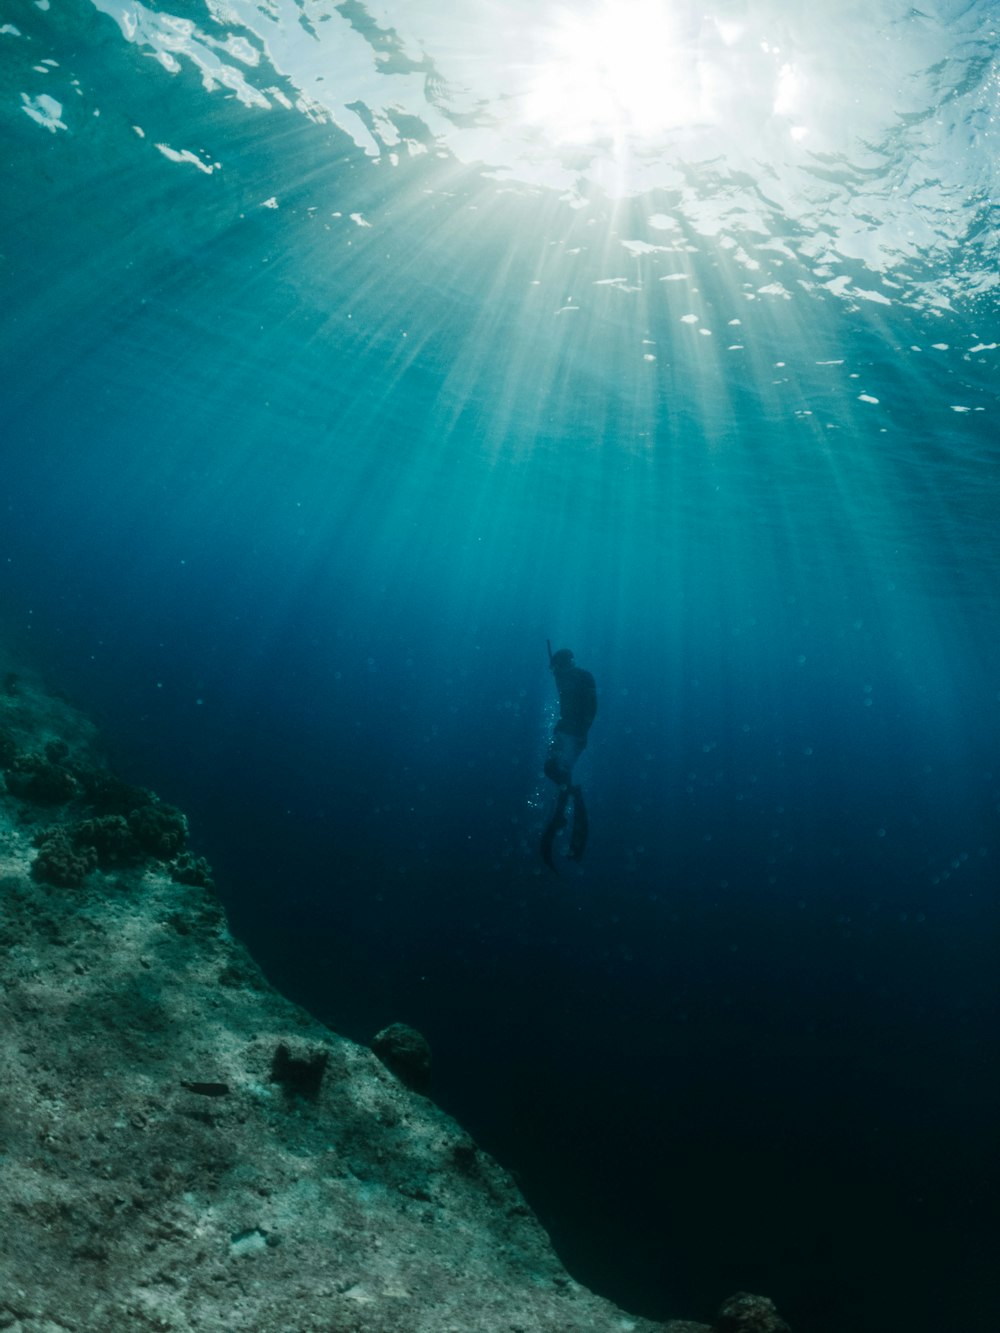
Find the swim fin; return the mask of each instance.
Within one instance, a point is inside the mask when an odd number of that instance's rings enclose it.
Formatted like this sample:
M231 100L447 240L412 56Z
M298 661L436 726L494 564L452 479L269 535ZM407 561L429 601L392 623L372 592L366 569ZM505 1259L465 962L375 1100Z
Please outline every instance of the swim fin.
M574 804L573 811L573 822L570 843L569 859L581 861L586 847L589 831L589 821L581 787L577 786L572 791Z
M556 835L566 826L566 808L569 796L569 790L562 790L559 795L554 813L545 828L540 841L540 852L545 863L549 868L558 873L553 858L553 846Z

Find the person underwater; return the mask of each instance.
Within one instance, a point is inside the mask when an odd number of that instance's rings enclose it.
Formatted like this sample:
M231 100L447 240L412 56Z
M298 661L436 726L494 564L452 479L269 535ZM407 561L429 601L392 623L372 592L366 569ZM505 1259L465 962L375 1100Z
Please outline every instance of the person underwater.
M555 810L543 832L540 843L541 855L547 866L554 870L553 847L556 835L566 827L568 809L572 802L572 825L568 858L579 861L583 856L589 831L589 823L581 786L573 783L573 767L587 744L588 733L597 712L596 683L591 673L575 665L573 653L565 647L554 653L548 643L549 660L559 696L560 716L554 728L543 772L558 788Z

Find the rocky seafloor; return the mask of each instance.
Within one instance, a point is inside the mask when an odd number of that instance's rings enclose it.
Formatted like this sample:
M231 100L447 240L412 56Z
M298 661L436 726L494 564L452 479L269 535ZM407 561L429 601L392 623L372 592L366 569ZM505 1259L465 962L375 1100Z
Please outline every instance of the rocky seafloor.
M379 1036L379 1054L342 1039L276 992L228 928L206 864L187 850L185 817L153 795L117 781L102 762L96 729L75 707L47 692L33 674L0 659L0 1041L0 1328L18 1333L179 1330L297 1333L777 1333L785 1328L769 1301L742 1293L726 1303L712 1325L651 1321L626 1314L570 1279L510 1176L422 1092L426 1052L418 1035L401 1027Z

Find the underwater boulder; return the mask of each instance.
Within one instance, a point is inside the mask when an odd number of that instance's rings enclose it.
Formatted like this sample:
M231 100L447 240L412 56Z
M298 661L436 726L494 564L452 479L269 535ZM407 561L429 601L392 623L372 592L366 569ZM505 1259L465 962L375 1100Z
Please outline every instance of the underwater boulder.
M403 1023L393 1023L378 1033L372 1040L372 1049L386 1067L403 1083L414 1091L425 1092L430 1083L431 1067L431 1052L430 1045L420 1032Z
M713 1333L791 1333L788 1325L778 1314L773 1301L766 1297L750 1293L738 1292L723 1302L713 1325Z

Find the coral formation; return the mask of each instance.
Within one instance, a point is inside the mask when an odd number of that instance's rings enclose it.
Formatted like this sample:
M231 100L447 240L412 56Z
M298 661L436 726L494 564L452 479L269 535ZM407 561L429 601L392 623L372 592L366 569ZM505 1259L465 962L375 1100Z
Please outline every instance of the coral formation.
M140 847L152 856L167 862L177 856L184 848L187 838L187 821L182 812L174 807L165 803L154 801L130 812L128 816L128 826Z
M33 841L39 851L32 864L32 874L36 880L58 887L79 887L97 864L97 856L92 848L76 846L65 829L56 827L37 833Z
M197 857L189 851L183 851L171 864L170 869L171 877L177 882L181 884L204 887L210 889L214 887L214 881L211 868L207 860L203 857Z
M11 672L0 698L0 764L7 793L26 803L21 822L32 823L31 806L63 807L62 823L40 830L33 839L38 852L31 872L38 881L61 887L80 886L92 870L134 867L149 861L170 863L172 876L180 883L206 888L214 885L209 862L186 849L188 826L184 814L149 791L123 782L97 763L91 744L74 748L61 736L49 736L42 745L28 724L33 693L20 677Z
M6 765L6 779L8 791L25 800L42 805L58 805L68 803L77 795L79 787L70 770L44 754L16 753Z
M102 767L85 764L76 768L76 774L87 802L96 815L118 814L124 816L153 803L156 799L153 793L126 783Z
M70 836L76 847L93 849L101 869L136 864L142 859L142 851L126 820L120 815L94 817L82 820L71 827Z
M98 866L103 870L135 866L151 859L171 862L171 873L177 882L204 887L212 887L211 870L206 860L182 849L187 830L186 818L170 806L154 802L124 816L120 814L91 815L75 822L46 829L36 835L35 843L40 849L33 873L39 880L59 885L79 884L88 872Z

